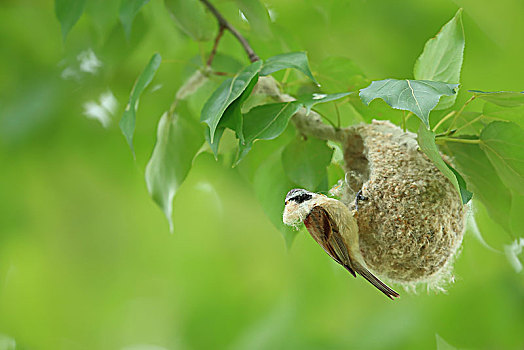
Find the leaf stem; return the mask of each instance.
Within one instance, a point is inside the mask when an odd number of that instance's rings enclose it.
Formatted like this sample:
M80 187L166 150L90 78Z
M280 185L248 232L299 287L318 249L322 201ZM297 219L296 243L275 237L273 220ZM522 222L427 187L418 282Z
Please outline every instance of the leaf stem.
M447 120L453 116L456 112L457 111L451 111L438 122L433 129L433 132L437 132L435 131Z
M481 115L477 117L460 127L455 130L455 132L456 132L463 129L468 126L476 122L485 116L482 113Z
M409 119L413 114L414 113L410 111L406 116L405 112L404 112L402 120L402 128L405 133L406 131L407 122Z
M435 139L437 140L435 141L453 142L471 144L480 144L482 140L478 139L465 139L446 137L440 137Z
M336 130L340 129L328 118L323 114L317 110L315 109L310 109L319 115L324 119Z
M337 124L338 124L337 128L338 130L341 126L341 118L340 113L337 102L334 102L335 107L337 116Z
M287 80L289 77L291 70L290 68L289 68L285 70L284 75L282 79L281 84L286 85L287 81Z
M473 101L476 97L474 94L470 99L467 100L461 108L455 115L452 122L451 123L446 132L450 132L453 128L457 120L458 116L460 116L460 115L468 104Z
M233 36L237 39L243 48L251 62L254 62L259 60L258 56L251 47L245 38L231 25L213 5L207 0L200 0L209 10L213 14L217 20L220 26L230 31Z

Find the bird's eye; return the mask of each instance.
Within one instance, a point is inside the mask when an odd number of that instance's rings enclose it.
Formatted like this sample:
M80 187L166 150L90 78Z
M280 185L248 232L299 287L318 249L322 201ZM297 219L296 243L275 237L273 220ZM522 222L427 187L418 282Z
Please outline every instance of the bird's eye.
M299 204L311 199L313 197L308 193L303 193L290 199L291 200Z
M285 205L287 205L289 202L290 201L285 201Z

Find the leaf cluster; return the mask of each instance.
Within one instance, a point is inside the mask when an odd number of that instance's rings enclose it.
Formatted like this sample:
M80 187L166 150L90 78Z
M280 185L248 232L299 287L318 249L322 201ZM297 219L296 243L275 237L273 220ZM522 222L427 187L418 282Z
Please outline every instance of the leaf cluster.
M463 96L470 95L466 102L457 105L465 44L461 8L435 37L427 41L414 66L413 77L370 81L351 60L341 57L331 57L316 65L317 69L312 71L305 52L284 53L252 62L229 76L208 96L200 115L200 124L185 113L182 101L198 93L210 79L229 74L204 65L196 71L177 92L173 102L160 119L157 132L157 141L146 169L146 182L150 194L166 215L172 228L172 200L191 168L194 157L200 152L212 152L217 160L233 165L251 181L257 197L273 223L283 232L287 242L291 242L294 233L281 224L284 193L294 187L303 187L313 191L324 191L344 175L338 164L341 158L333 144L293 130L288 124L297 112L318 113L335 129L374 119L388 119L417 134L420 149L452 183L465 204L472 198L483 203L492 219L511 234L515 232L518 213L524 200L524 92L485 92L476 90L460 91ZM213 40L217 22L201 2L186 0L166 0L165 4L180 29L196 42L204 43ZM160 54L154 54L136 81L119 125L132 151L136 117L140 96L153 79L161 63ZM60 23L64 40L84 11L85 1L55 0L55 12ZM237 0L236 4L259 33L269 33L268 12L260 2ZM123 0L119 9L119 17L126 35L130 36L134 17L149 0ZM257 91L257 83L267 75L274 75L283 94L293 94L296 98L288 101L276 100L271 94ZM217 36L210 59L220 60L220 53L214 54L221 36ZM223 140L235 139L235 149L220 146ZM272 140L255 147L258 140Z

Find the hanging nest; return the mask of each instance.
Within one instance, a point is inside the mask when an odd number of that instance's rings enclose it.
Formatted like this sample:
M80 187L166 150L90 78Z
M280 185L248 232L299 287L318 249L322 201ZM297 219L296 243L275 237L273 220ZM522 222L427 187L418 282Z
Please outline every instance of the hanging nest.
M445 285L453 280L452 265L461 245L465 229L466 209L462 204L459 194L448 179L442 174L418 147L415 134L403 131L389 121L374 121L370 124L362 124L341 129L335 129L323 123L315 112L307 113L303 108L293 118L294 126L303 134L340 143L342 147L346 177L332 192L352 210L359 227L359 245L364 260L371 271L383 280L401 284L408 289L415 290L416 285L425 284L431 289L442 290ZM273 77L261 77L253 92L254 95L267 96L281 102L294 101L293 97L282 93ZM355 197L360 190L364 200L359 200L357 211Z
M456 190L447 178L441 173L418 147L415 134L403 131L388 121L373 121L373 124L362 124L349 128L343 147L346 177L344 186L339 187L337 193L346 204L352 209L359 226L359 240L361 253L366 263L371 270L382 278L411 287L424 282L431 288L441 289L444 285L452 280L451 269L453 261L461 244L465 228L465 217L466 211ZM361 200L355 201L355 194L361 190Z

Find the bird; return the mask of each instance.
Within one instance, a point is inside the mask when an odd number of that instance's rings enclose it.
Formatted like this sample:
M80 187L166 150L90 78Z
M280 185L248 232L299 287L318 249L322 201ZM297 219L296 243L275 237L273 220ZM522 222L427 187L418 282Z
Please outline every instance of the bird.
M329 197L302 189L292 189L286 194L283 218L284 224L297 227L300 222L304 223L308 231L313 238L325 251L329 256L355 277L358 273L389 298L393 300L400 295L385 284L367 269L359 248L358 226L356 221L348 207L340 201Z

